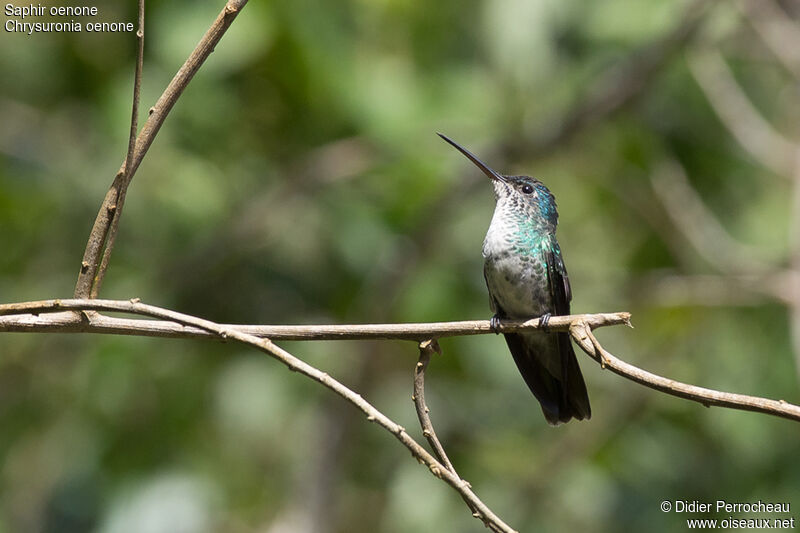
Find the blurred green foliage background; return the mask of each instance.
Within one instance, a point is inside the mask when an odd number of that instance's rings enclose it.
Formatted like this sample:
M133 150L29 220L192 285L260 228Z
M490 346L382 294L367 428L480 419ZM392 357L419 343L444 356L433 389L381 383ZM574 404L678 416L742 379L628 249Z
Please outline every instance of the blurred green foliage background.
M142 300L219 321L280 324L426 321L489 318L480 247L494 205L486 179L434 133L446 132L502 172L535 174L556 194L561 216L559 237L573 284L573 312L632 311L636 329L608 328L598 334L609 351L648 370L700 386L799 402L789 309L800 299L781 275L796 258L800 201L792 201L799 178L737 139L718 111L730 111L748 132L747 114L713 90L738 88L777 133L800 139L799 70L778 53L800 48L774 27L800 31L797 2L688 3L664 0L510 0L418 2L407 0L300 0L293 2L250 2L177 104L133 181L102 297ZM455 492L425 472L396 441L338 398L254 351L233 344L104 336L3 334L0 338L0 532L444 532L483 531ZM778 418L701 406L623 381L579 354L593 406L593 420L549 428L498 336L446 339L429 370L428 399L434 422L457 468L489 506L519 531L671 531L684 529L686 515L660 512L661 500L777 501L800 506L798 425ZM135 45L133 34L3 34L0 41L0 302L70 296L92 220L126 150ZM399 342L282 343L288 350L339 378L421 439L410 397L416 347ZM219 0L148 0L141 120L223 5ZM104 21L135 21L135 1L99 4ZM701 199L724 232L695 219L691 199Z

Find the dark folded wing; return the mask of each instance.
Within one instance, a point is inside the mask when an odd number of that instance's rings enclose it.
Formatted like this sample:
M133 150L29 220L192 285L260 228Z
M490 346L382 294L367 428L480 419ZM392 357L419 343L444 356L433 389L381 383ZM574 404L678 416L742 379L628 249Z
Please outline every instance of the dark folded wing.
M565 332L557 332L556 336L561 363L561 414L568 420L570 416L580 419L586 419L591 417L591 411L585 384L573 349L569 333ZM550 240L550 247L545 255L553 310L553 315L566 315L570 314L571 289L567 272L562 257L560 247L553 236Z
M572 296L568 275L562 257L560 248L555 238L551 238L549 248L545 255L547 265L548 277L550 284L550 291L553 303L554 315L568 315L570 312L570 303Z

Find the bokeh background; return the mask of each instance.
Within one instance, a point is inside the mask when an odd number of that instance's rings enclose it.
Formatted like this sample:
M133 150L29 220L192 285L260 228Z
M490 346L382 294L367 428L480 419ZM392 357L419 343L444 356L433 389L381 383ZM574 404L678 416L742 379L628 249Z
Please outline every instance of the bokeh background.
M632 311L635 329L607 328L597 333L607 348L633 365L706 387L798 402L800 347L800 3L794 1L478 0L301 0L249 3L173 110L133 181L102 296L144 301L224 322L292 324L455 320L490 317L479 249L493 209L492 191L478 170L434 134L445 131L502 172L534 174L553 189L561 212L559 236L572 282L574 312ZM3 334L0 338L0 532L483 532L456 493L430 475L395 440L343 401L265 356L234 344L105 336ZM579 353L593 407L593 420L548 428L499 336L447 339L429 371L428 399L438 431L458 469L490 507L520 531L671 531L684 529L687 516L659 511L661 500L775 501L800 506L798 424L776 418L703 406L654 392L613 375ZM0 301L8 302L70 296L91 223L126 150L135 44L133 34L16 34L0 33ZM283 343L284 347L342 380L421 439L410 396L417 351L412 342ZM148 0L142 118L224 4L221 0ZM99 4L104 21L135 21L135 1Z

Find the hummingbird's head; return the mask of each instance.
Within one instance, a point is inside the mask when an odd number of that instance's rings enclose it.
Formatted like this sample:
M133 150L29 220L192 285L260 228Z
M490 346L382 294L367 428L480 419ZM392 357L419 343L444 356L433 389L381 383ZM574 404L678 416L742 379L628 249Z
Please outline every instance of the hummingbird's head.
M557 224L558 215L554 196L542 182L535 178L528 176L509 176L500 174L487 165L466 149L445 135L438 133L442 138L462 153L488 177L492 180L498 209L507 209L522 213L528 217L546 221L554 226Z

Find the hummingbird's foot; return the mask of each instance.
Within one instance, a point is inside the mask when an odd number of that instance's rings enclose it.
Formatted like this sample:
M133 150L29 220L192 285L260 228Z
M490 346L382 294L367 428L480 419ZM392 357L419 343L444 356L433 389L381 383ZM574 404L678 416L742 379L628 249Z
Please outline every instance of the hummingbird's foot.
M490 327L492 331L496 334L500 334L500 319L496 313L490 320Z
M549 325L549 321L551 317L551 313L544 313L539 319L539 327L544 331L549 333L550 331Z

